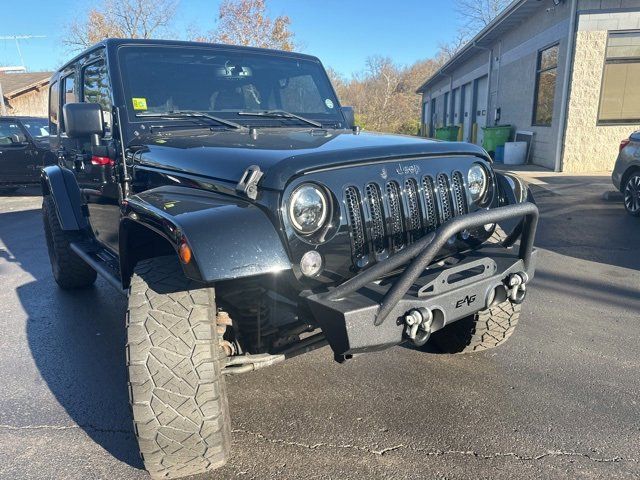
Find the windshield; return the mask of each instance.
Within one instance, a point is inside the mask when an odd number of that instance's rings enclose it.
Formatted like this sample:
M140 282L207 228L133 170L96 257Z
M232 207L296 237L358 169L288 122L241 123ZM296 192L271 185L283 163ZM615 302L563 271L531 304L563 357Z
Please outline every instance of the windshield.
M182 111L203 112L247 125L309 125L303 121L292 117L271 115L251 116L248 112L284 111L323 123L337 123L343 120L338 108L338 103L327 77L321 65L315 61L284 56L245 52L226 51L210 48L178 47L147 47L123 47L119 52L130 121L139 121L143 113L166 113Z
M39 140L47 139L49 136L49 125L47 119L38 119L35 118L31 119L24 119L22 122L23 125L28 132L34 139Z

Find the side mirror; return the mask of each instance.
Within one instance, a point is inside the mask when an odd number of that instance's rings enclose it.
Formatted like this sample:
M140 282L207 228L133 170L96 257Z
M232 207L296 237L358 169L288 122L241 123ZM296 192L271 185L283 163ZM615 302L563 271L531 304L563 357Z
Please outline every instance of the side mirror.
M95 135L102 137L104 134L104 127L103 114L100 105L93 103L68 103L63 106L63 116L65 129L66 133L69 138L86 138Z
M345 127L350 129L354 128L355 124L355 117L354 108L350 106L344 106L340 108L345 119L345 123L346 123Z

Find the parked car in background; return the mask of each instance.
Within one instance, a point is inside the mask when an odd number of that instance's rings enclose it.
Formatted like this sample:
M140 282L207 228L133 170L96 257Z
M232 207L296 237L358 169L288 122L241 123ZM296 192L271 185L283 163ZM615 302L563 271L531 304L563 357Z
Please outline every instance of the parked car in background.
M48 119L36 117L0 117L0 192L7 192L14 191L21 186L39 183L41 170L46 165L55 164L55 156L49 149L49 130Z
M612 175L612 180L614 185L623 195L623 200L625 208L630 215L635 216L640 216L640 131L636 131L627 139L621 141L619 154Z

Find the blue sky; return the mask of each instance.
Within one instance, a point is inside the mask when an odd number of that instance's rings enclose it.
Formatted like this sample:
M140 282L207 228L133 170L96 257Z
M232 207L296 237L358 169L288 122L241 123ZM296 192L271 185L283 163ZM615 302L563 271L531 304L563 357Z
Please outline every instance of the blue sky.
M348 76L363 69L367 57L378 54L391 57L399 64L407 64L434 55L439 43L453 38L458 23L453 1L429 0L268 0L271 15L287 14L291 19L294 32L303 52L319 56L324 64ZM46 38L21 41L20 45L26 66L31 71L54 69L69 56L61 42L62 31L60 27L76 16L81 18L89 6L99 2L76 0L29 0L27 9L3 8L0 36L26 34L47 36ZM214 29L219 0L180 0L174 24L178 37L183 36L190 26L204 31ZM0 39L0 64L21 64L14 41Z

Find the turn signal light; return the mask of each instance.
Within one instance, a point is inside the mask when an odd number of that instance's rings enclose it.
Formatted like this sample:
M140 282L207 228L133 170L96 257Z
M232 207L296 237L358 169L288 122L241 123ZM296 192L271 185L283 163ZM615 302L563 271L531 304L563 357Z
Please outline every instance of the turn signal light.
M187 264L191 261L192 257L192 252L189 246L186 241L183 238L182 242L179 247L178 251L179 257L182 263Z

